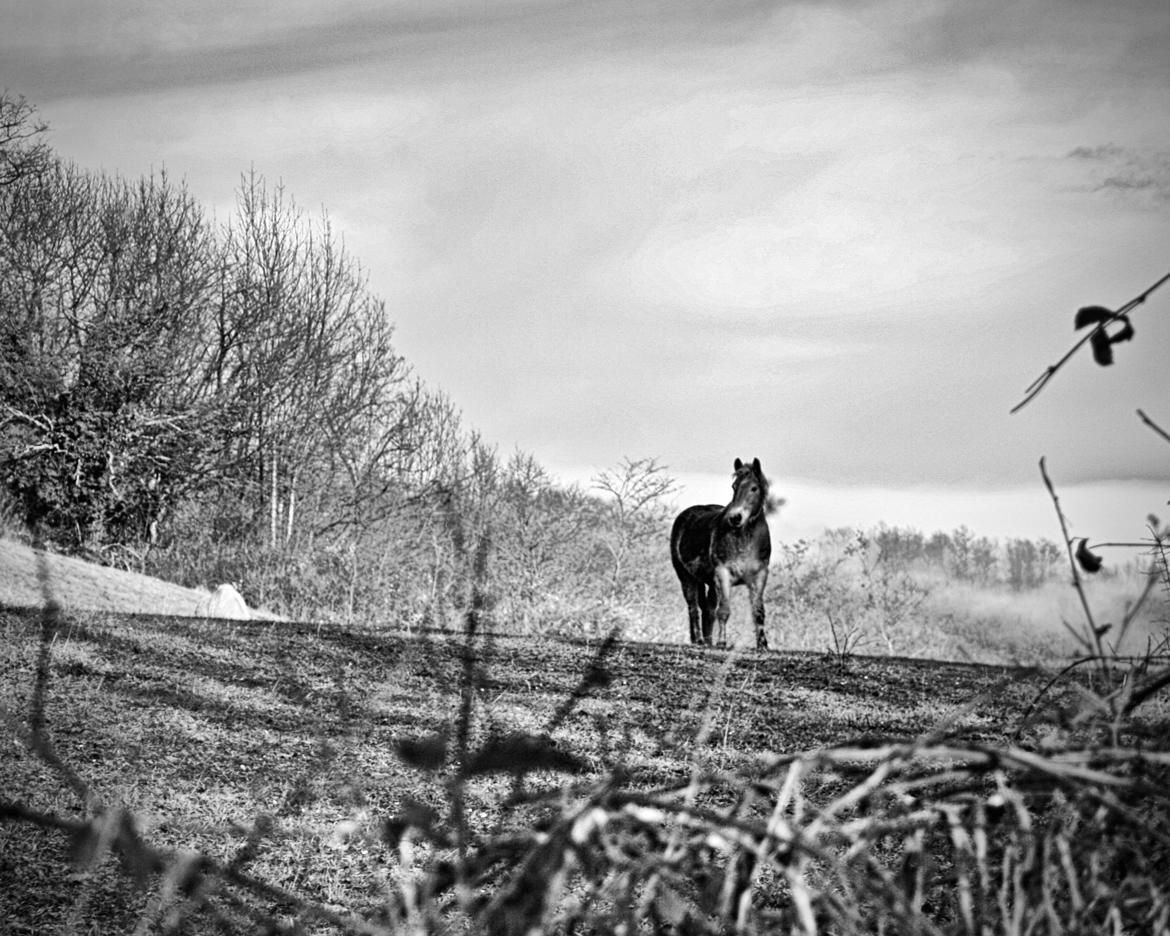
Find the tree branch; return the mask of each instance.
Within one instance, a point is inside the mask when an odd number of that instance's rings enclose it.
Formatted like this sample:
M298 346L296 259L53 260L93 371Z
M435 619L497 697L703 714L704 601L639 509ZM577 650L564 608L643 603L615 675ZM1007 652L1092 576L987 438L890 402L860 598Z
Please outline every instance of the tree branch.
M52 433L54 429L53 421L47 416L27 413L9 404L4 404L3 410L8 414L6 418L0 422L0 428L14 422L24 423L44 433Z
M1069 533L1066 519L1060 506L1059 499L1046 470L1045 458L1041 457L1039 464L1041 474L1055 509L1065 544L1072 575L1072 583L1077 593L1088 624L1089 633L1093 636L1086 643L1096 651L1098 655L1102 654L1100 635L1085 592L1072 545L1074 540Z
M1092 340L1094 334L1109 325L1121 320L1137 307L1145 302L1148 296L1170 279L1170 273L1167 273L1141 294L1122 306L1109 317L1092 328L1059 360L1048 368L1026 389L1024 399L1009 411L1015 414L1039 394L1058 370L1062 367L1086 344Z
M1138 408L1137 413L1143 423L1168 442L1170 442L1170 433L1163 429L1158 425L1142 410Z

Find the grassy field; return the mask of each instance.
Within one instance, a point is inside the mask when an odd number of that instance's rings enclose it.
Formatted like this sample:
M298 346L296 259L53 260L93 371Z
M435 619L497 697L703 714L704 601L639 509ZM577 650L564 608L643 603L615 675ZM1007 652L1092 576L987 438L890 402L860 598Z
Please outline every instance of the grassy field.
M0 762L0 926L4 933L305 932L728 932L1098 932L1114 913L1120 932L1165 932L1170 916L1159 869L1170 854L1167 799L1168 712L1152 701L1120 722L1085 716L1085 703L1117 691L1117 672L1090 666L1052 684L1053 670L880 657L700 650L673 644L460 634L66 610L51 606L0 610L0 702L6 730Z
M178 586L149 577L101 566L78 559L38 550L10 538L0 536L0 604L12 607L39 607L50 597L69 607L96 610L131 612L151 610L157 614L184 615L193 614L199 602L207 593Z
M42 607L47 600L54 600L65 607L90 611L104 611L182 616L198 615L200 604L207 601L210 591L184 587L149 576L99 565L75 558L33 548L15 539L0 536L0 607ZM253 609L253 615L263 618L274 617L265 611Z

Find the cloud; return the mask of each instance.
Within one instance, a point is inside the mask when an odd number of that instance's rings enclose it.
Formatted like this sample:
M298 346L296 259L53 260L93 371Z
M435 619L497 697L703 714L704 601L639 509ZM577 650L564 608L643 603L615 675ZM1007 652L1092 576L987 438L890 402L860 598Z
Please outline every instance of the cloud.
M1155 210L1163 210L1170 199L1170 150L1149 148L1124 147L1110 143L1097 145L1083 145L1073 148L1067 155L1068 160L1086 166L1088 178L1081 186L1083 190L1111 195L1127 205Z
M266 4L66 5L49 0L48 12L0 35L4 61L80 163L135 175L161 163L224 213L240 173L253 165L311 211L323 204L397 321L401 351L491 439L565 461L615 462L623 454L656 454L696 470L729 452L768 454L789 472L842 480L1005 482L1032 475L1039 451L1093 472L1140 473L1163 461L1100 444L1142 375L1154 394L1167 385L1146 349L1166 346L1152 321L1112 373L1069 367L1032 417L1006 418L1017 392L1063 349L1078 305L1130 298L1164 264L1165 216L1149 209L1168 150L1163 121L1166 66L1156 59L1157 7L1062 4L862 2L491 2L288 4L275 19Z
M1078 146L1069 151L1067 155L1069 159L1093 161L1112 160L1125 155L1125 150L1111 143L1094 146Z
M290 78L334 70L382 66L408 80L421 74L439 80L482 72L506 72L521 66L595 55L611 55L617 50L734 41L766 18L766 6L746 0L725 0L716 7L702 0L662 0L632 5L614 0L495 0L487 4L465 0L404 0L388 3L360 0L324 5L304 0L281 4L278 17L264 0L236 2L192 0L161 5L120 2L97 5L70 0L45 0L23 7L7 18L0 49L7 66L25 77L40 101L73 94L132 94Z

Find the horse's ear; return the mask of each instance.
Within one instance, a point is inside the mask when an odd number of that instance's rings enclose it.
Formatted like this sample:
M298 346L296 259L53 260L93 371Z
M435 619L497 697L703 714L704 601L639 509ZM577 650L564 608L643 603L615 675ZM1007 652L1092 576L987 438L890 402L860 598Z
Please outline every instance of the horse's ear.
M742 460L737 457L734 463L734 470L737 472L741 470L743 466Z
M762 476L762 470L759 458L758 457L753 459L753 469L756 474Z

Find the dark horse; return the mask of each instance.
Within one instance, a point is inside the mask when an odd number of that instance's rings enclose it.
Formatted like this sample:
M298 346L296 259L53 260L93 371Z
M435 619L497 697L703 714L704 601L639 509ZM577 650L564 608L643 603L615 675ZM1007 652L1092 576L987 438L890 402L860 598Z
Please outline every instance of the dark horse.
M764 595L771 549L769 528L765 517L768 500L768 483L762 472L758 457L748 467L737 458L734 463L733 496L729 505L698 505L687 508L675 520L671 535L671 555L688 607L691 643L711 645L714 623L718 623L718 646L726 646L731 587L746 584L750 592L757 649L766 650Z

